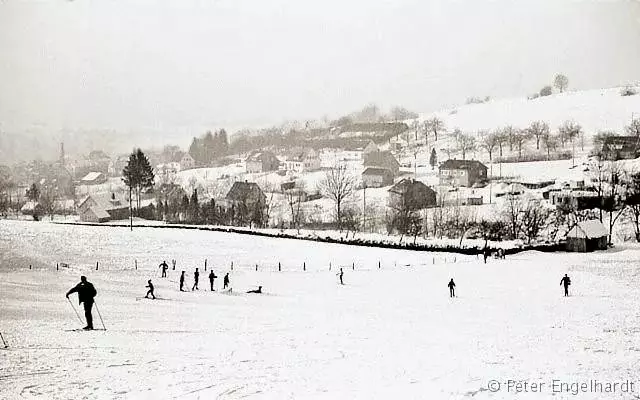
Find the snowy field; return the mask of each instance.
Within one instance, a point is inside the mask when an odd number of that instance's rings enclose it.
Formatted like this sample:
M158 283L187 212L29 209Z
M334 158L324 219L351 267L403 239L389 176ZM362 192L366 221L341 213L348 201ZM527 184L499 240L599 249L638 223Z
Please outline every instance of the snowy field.
M0 398L86 399L216 399L446 399L541 398L620 399L637 398L640 385L636 367L640 349L640 319L637 312L639 294L640 248L628 247L588 255L524 253L485 264L475 257L366 248L197 231L68 226L20 221L0 221L0 328L10 348L0 351ZM66 332L81 325L63 294L78 281L82 273L98 288L97 304L108 331ZM232 295L207 291L208 281L203 270L199 292L178 292L178 271L169 270L169 278L160 279L158 265L162 260L178 259L178 270L186 269L190 288L194 267L203 268L205 258L220 278L235 262L231 275ZM553 379L571 383L596 379L601 382L633 380L635 393L551 393ZM507 390L506 380L547 383L541 392L522 396ZM572 277L572 296L563 299L558 281L565 272ZM135 299L145 294L146 279L153 279L160 300ZM446 284L453 277L458 285L458 298L449 299ZM335 274L339 266L345 267L345 286L338 285ZM243 292L263 284L265 295L250 295ZM495 394L488 389L490 379L504 382ZM71 266L55 272L55 262L67 262ZM95 326L101 323L94 307ZM283 272L276 272L280 260Z

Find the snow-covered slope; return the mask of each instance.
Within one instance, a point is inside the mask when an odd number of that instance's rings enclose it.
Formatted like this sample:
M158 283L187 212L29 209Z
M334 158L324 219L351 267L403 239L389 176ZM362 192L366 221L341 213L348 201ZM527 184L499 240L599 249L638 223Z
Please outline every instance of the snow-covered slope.
M10 348L0 351L0 398L93 399L238 399L475 399L514 398L515 394L507 391L507 380L547 383L542 392L528 394L526 398L551 399L553 378L571 384L596 379L602 382L636 380L640 333L640 318L636 312L640 289L635 282L640 274L640 250L632 249L584 255L527 253L484 264L474 257L431 263L431 254L310 243L198 232L68 226L0 220L0 254L10 254L0 261L0 328ZM230 259L242 264L231 273L233 295L207 292L207 279L202 279L199 291L182 293L177 290L177 271L170 271L167 279L158 278L158 263L173 256L188 273L188 284L192 283L192 272L207 256L219 277L227 270ZM108 331L66 332L80 324L63 294L85 273L98 289L97 302ZM580 399L627 399L630 393L580 393ZM152 278L157 287L156 294L166 300L135 300L145 293L146 280ZM566 271L572 277L572 297L563 299L558 281ZM356 261L356 270L345 269L345 286L336 284L336 265L346 266ZM451 277L457 282L458 298L449 299L446 284ZM70 269L56 272L50 262L60 259L71 263ZM255 272L248 263L269 261L272 269ZM263 284L265 295L248 295L243 291ZM30 254L37 269L26 269L21 254ZM491 379L502 382L498 394L488 391ZM275 272L275 260L282 260L284 272ZM557 398L576 398L567 392L555 394ZM306 259L310 268L304 273L299 266ZM103 267L95 272L93 261L99 259ZM133 270L132 258L138 258L139 270ZM334 261L332 272L327 269L329 259ZM100 324L95 308L96 326Z
M547 121L554 130L566 120L572 120L581 124L587 136L602 130L613 130L622 133L624 126L628 124L635 113L635 118L640 118L640 94L632 96L621 96L620 92L621 88L602 89L561 93L529 100L525 97L517 98L492 100L486 103L466 105L433 113L424 113L420 118L427 118L436 115L444 120L447 129L452 130L456 127L468 132L474 132L480 130L491 130L509 125L521 128L527 127L532 121L539 120Z

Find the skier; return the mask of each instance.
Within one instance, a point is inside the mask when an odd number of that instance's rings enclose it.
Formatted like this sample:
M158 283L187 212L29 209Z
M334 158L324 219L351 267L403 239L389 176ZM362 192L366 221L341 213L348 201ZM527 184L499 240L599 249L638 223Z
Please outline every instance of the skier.
M185 272L186 271L183 271L181 272L180 281L180 291L184 291Z
M344 285L343 278L344 273L342 268L340 268L340 272L337 274L339 278L340 284L343 285Z
M199 271L197 267L194 273L194 284L192 288L192 291L197 290L199 290L198 286L199 278Z
M258 289L254 290L247 291L247 293L251 293L260 294L262 293L262 286L259 286Z
M218 277L214 274L213 270L212 269L209 275L210 287L211 291L214 291L214 279Z
M154 299L156 299L156 298L154 294L154 287L151 281L152 280L148 280L148 286L145 287L149 289L146 295L145 294L145 298L149 298L148 297L150 293L152 297Z
M455 297L455 286L456 286L453 279L452 277L448 284L449 289L450 293L450 297Z
M158 266L162 269L162 278L166 278L167 276L167 270L169 266L168 265L166 262L167 261L162 260L164 261Z
M224 277L223 278L223 289L227 289L229 286L229 273L226 273Z
M97 294L95 287L89 282L85 276L81 276L81 282L67 292L66 296L68 300L70 294L76 292L78 293L79 303L84 303L85 317L88 325L83 328L85 330L93 330L93 320L91 310L94 303L94 298Z
M172 259L172 269L175 270L176 268L176 260L174 259Z
M569 296L568 289L569 285L571 285L571 281L567 274L565 274L565 276L561 279L560 284L561 286L564 285L564 296L567 297Z

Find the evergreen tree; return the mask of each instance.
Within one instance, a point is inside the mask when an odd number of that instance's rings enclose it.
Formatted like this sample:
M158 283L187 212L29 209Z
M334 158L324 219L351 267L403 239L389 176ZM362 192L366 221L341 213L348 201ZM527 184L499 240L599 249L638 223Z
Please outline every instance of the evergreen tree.
M188 218L189 206L189 198L186 194L182 196L182 201L180 209L180 213L185 217L180 219L183 220L181 219L186 219Z
M435 148L432 148L431 154L430 157L430 165L432 166L432 170L434 169L437 163L437 157Z
M225 156L228 154L229 150L229 146L228 137L227 133L225 129L221 129L219 133L220 140L219 155L221 156Z
M39 199L40 195L40 191L35 183L34 182L28 190L27 188L26 194L27 198L32 201L36 201Z
M136 202L138 213L140 209L140 198L143 190L153 187L154 181L154 175L153 170L147 158L141 150L140 148L132 152L127 163L122 172L122 180L129 189L130 214L132 217L132 194L135 189L137 200Z
M199 221L200 213L199 204L198 200L197 189L194 189L190 200L190 217L192 222L194 223L198 223Z

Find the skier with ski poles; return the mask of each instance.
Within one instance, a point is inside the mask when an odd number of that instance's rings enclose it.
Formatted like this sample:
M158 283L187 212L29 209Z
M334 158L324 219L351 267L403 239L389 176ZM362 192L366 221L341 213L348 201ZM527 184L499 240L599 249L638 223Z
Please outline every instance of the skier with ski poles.
M94 298L97 294L96 290L92 283L88 282L86 276L81 276L81 282L71 289L66 293L66 298L69 299L69 295L76 292L78 293L79 303L84 305L85 315L87 325L82 329L87 330L93 330L93 321L92 314L91 310L94 303Z
M154 294L154 287L151 281L152 280L148 280L148 285L145 287L149 289L146 295L145 294L145 298L149 298L148 297L150 294L155 301L156 298Z
M166 262L167 261L162 260L164 261L158 266L162 269L162 273L161 277L164 278L168 277L167 276L167 270L169 266L168 265Z

